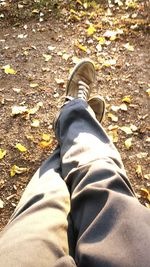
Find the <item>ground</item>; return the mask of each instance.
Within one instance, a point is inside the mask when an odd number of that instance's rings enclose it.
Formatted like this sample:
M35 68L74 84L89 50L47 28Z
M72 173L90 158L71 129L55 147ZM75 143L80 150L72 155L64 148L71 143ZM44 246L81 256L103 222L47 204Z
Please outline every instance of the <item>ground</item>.
M0 230L4 227L8 221L18 202L25 187L43 160L49 156L57 144L52 128L53 119L62 102L62 97L65 93L65 87L68 75L71 69L79 59L89 57L94 61L96 70L96 81L94 87L93 94L100 94L104 96L107 108L103 125L121 154L128 176L141 203L148 208L150 207L150 185L149 152L150 139L149 134L149 109L150 83L149 79L150 71L149 5L149 1L116 1L116 4L102 5L100 0L98 4L94 1L62 1L50 7L43 4L26 5L28 1L15 1L15 5L8 1L0 1L0 112L0 174L0 211L1 215Z

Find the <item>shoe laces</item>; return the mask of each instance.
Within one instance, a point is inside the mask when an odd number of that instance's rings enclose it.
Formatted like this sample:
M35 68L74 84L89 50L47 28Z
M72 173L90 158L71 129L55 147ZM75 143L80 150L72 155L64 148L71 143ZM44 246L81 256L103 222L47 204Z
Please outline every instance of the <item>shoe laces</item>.
M90 87L84 82L80 80L78 83L79 88L78 91L78 98L80 98L86 101L87 100L89 95L89 91Z

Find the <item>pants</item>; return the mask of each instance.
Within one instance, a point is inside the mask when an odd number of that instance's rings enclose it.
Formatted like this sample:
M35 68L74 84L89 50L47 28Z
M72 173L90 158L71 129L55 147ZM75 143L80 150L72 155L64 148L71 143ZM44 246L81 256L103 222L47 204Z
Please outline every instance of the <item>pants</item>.
M17 207L8 224L2 232L0 238L0 267L57 267L66 266L93 267L146 267L150 266L150 211L139 203L135 196L126 174L119 154L102 127L97 121L87 103L79 99L70 102L63 108L57 121L56 128L56 135L59 145L52 155L37 171L28 185Z

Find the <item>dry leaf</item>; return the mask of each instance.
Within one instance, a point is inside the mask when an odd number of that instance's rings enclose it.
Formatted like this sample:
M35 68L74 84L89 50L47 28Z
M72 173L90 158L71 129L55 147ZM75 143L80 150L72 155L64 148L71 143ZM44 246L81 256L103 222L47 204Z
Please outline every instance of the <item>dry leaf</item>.
M77 41L75 44L79 49L85 52L87 52L87 47L84 46Z
M52 140L48 141L41 141L40 144L41 148L46 148L50 146L52 142Z
M78 64L81 60L81 59L75 56L72 57L72 61L74 64Z
M146 92L150 98L150 88L146 90Z
M112 142L117 143L118 141L118 129L115 129L110 131L109 130L108 134Z
M136 126L132 124L131 123L130 127L133 132L137 131L138 130L137 126Z
M125 147L128 149L130 149L132 145L132 138L127 138L129 139L125 140Z
M131 102L131 96L129 95L124 97L123 96L122 102L124 102L130 104Z
M67 61L71 56L70 54L66 54L66 53L62 55L62 58Z
M36 83L30 83L30 87L33 88L40 86Z
M15 147L21 152L26 152L27 151L26 147L22 145L19 143L17 143Z
M127 43L124 45L122 46L127 49L129 51L134 51L134 47L128 43Z
M104 45L106 41L105 37L98 37L97 40L98 40L100 45Z
M141 165L137 165L136 168L136 173L139 178L141 178L143 176L142 169Z
M118 117L112 114L113 113L108 113L108 119L109 117L112 121L117 122L118 121Z
M144 158L148 156L148 153L144 152L139 152L141 153L136 154L137 158L140 158L138 159Z
M28 109L27 110L27 106L13 106L12 109L12 113L13 117L15 115L26 113Z
M0 199L0 208L1 210L4 206L4 201L3 203L2 199Z
M0 159L3 159L6 154L6 150L4 150L0 149Z
M145 179L150 180L150 174L145 174L144 177Z
M141 187L141 192L142 194L141 195L145 198L149 200L150 203L150 191L148 189L142 188Z
M122 111L127 111L128 108L126 104L124 103L123 103L119 106Z
M56 83L59 85L64 85L64 80L62 79L55 78Z
M130 127L124 126L119 128L128 135L128 134L132 134L132 131Z
M102 47L100 43L96 46L96 48L98 51L99 52L103 51L102 50Z
M44 59L45 57L45 62L47 62L53 57L51 55L47 54L43 54Z
M47 134L43 133L42 135L42 139L45 141L50 141L50 137L51 138L50 134Z
M25 172L29 169L25 168L19 167L17 165L13 165L13 166L10 171L11 178L12 177L16 174L20 174Z
M31 126L36 128L39 127L40 123L38 119L33 119L31 125Z
M116 64L116 60L114 59L108 59L110 60L105 60L102 65L105 67L111 67L111 66Z
M91 24L87 30L87 32L89 36L94 34L96 31L95 27L92 25Z
M17 73L13 68L12 69L10 65L6 65L1 68L4 69L4 71L6 74L10 74L15 75Z

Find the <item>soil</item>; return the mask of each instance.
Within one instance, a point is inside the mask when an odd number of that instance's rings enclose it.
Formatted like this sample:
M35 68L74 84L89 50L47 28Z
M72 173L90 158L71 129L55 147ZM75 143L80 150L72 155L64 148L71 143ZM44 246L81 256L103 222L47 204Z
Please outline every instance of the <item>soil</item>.
M149 147L150 143L149 130L149 115L150 61L149 14L148 5L142 4L146 1L140 1L137 6L132 7L113 5L109 7L98 5L88 7L79 3L81 1L71 1L72 4L64 0L59 5L53 6L51 10L40 6L34 13L31 5L27 14L23 17L25 6L19 8L19 15L11 3L5 8L0 8L0 14L5 15L0 18L0 122L0 148L7 153L0 161L0 230L6 225L18 202L27 184L39 166L53 151L57 143L52 130L53 119L61 104L69 72L78 59L89 57L96 63L96 80L93 92L104 96L107 108L103 126L109 134L118 134L115 144L121 154L128 176L139 199L144 206L150 208L150 188ZM39 102L39 108L31 114L24 113L16 115L12 114L12 106L26 106L30 109L36 107ZM10 170L15 165L28 169L19 174L11 175ZM117 34L114 39L107 36L106 31L112 31L118 29L124 31ZM5 65L9 65L15 70L17 74L6 74L4 70ZM26 152L19 151L16 147L16 143L20 143L27 148ZM41 144L43 133L50 135L48 142ZM128 110L111 110L119 106L124 102ZM88 35L87 30L91 22L96 31ZM98 47L98 37L103 37L104 33L106 37L103 44ZM121 130L123 126L131 127L132 132L128 134ZM127 148L124 141L132 137L132 146ZM36 118L40 126L32 124Z

